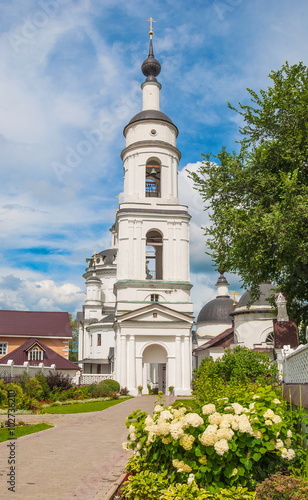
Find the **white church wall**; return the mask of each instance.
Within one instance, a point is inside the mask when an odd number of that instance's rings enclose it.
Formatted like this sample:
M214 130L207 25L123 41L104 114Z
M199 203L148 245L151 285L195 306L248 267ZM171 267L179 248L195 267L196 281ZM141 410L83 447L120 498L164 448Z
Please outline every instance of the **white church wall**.
M251 349L253 349L255 344L259 344L265 341L266 337L273 329L273 313L268 313L260 312L260 313L236 315L234 319L234 330L238 344L242 344Z

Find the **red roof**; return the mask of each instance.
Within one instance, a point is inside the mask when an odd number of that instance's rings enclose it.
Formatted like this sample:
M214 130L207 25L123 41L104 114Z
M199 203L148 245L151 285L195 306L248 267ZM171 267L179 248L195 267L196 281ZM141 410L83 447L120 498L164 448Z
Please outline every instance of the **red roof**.
M211 347L224 347L224 348L228 347L232 344L234 343L234 333L233 328L229 328L224 331L215 337L211 339L194 350L195 351L201 351L207 349Z
M57 353L55 351L48 347L39 340L35 338L31 338L14 350L0 359L0 364L7 364L7 360L13 360L15 365L23 365L25 361L29 362L29 366L37 366L41 363L43 363L45 367L49 367L53 364L55 364L57 370L80 370L79 366L73 363ZM36 344L43 349L44 353L43 361L28 361L28 354L27 353L34 344Z
M67 312L46 312L26 311L4 310L0 310L0 336L11 336L44 337L58 337L71 338L72 334L69 315Z

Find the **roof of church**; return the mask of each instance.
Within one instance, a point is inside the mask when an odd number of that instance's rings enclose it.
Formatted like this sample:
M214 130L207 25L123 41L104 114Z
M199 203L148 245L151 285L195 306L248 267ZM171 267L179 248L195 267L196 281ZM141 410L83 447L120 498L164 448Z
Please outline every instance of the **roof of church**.
M69 315L67 312L51 312L29 311L0 310L0 336L9 336L48 337L59 337L72 338L72 333Z
M229 315L234 312L233 300L228 296L218 296L203 306L197 318L197 323L205 322L218 323L225 322L232 323L232 317Z
M29 366L38 366L42 362L45 367L51 367L52 363L56 365L56 369L61 370L80 370L79 366L68 360L47 346L36 338L30 338L20 346L0 359L0 364L6 364L9 360L13 360L15 365L23 365L25 361L29 362ZM43 360L29 361L27 352L32 348L36 343L44 352Z
M207 349L211 347L225 347L223 348L229 347L233 342L234 344L234 332L233 328L229 328L224 331L215 337L211 339L194 350L195 351L201 351Z
M274 285L270 282L264 282L259 285L261 293L260 292L260 297L256 300L249 307L248 305L251 299L251 294L247 291L243 294L238 303L235 309L234 314L238 314L242 312L256 312L255 306L259 311L261 307L261 309L266 310L272 310L273 306L269 303L268 299L274 295L273 291Z
M147 109L136 114L129 122L124 129L123 134L125 135L126 130L128 126L134 123L141 121L150 120L167 122L171 124L176 130L178 135L178 130L176 126L168 116L164 113L158 110L148 109Z

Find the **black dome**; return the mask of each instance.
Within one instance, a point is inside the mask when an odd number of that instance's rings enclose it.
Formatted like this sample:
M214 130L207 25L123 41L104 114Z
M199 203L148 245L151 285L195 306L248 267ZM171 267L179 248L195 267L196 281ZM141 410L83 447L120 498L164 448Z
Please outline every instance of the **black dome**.
M250 305L255 306L266 306L271 309L271 306L267 299L268 299L273 296L273 291L271 290L275 287L269 282L265 282L260 284L260 289L261 293L259 298ZM247 304L250 302L251 298L250 292L246 291L242 296L239 301L237 305L236 309L243 307L247 307Z
M197 319L197 323L204 322L209 322L216 323L227 322L232 323L232 319L230 314L234 312L234 307L233 305L234 301L230 297L226 296L219 296L204 305L199 314Z
M148 57L143 63L141 67L142 71L143 74L147 77L146 79L147 81L151 80L156 81L156 76L158 76L159 75L161 70L161 66L159 62L154 56L153 50L152 37L150 40L149 54Z

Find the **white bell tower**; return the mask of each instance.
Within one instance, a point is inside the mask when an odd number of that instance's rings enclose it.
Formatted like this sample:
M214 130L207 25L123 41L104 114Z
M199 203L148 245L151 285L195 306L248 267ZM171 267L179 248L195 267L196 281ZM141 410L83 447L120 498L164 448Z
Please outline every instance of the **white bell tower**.
M121 154L124 170L124 196L116 215L115 230L117 234L118 249L116 282L114 286L116 298L116 320L114 328L116 332L115 375L122 386L127 386L131 394L137 394L137 387L141 385L146 393L148 384L158 384L159 389L168 392L168 386L174 386L176 394L189 394L191 381L191 332L193 308L190 297L189 258L189 215L186 207L178 203L178 164L181 156L176 144L178 130L169 117L160 111L160 95L161 85L156 79L161 69L160 63L154 58L151 26L149 55L142 65L142 72L146 78L142 86L142 111L135 115L124 129L126 144Z

